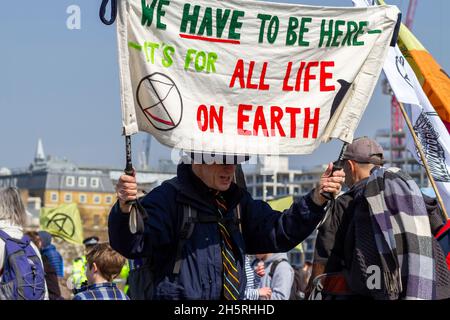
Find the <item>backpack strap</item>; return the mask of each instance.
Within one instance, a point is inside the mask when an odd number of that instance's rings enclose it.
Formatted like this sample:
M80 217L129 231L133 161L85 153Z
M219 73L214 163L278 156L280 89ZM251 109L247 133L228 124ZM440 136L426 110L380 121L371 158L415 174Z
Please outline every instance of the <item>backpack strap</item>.
M283 259L275 260L272 264L270 269L269 276L271 278L273 278L274 273L276 268L280 263L284 261L288 262L289 261L284 258Z
M12 239L7 233L0 229L0 237L3 241L7 242L5 241Z
M182 226L180 232L180 238L177 245L176 257L175 264L173 270L173 274L177 275L179 274L182 260L182 250L187 239L189 239L192 234L193 230L195 226L195 222L197 221L197 210L186 204L183 207L183 219Z
M28 236L26 235L22 235L24 236L20 239L14 238L2 230L0 230L0 239L1 239L5 242L5 246L7 241L11 241L15 243L21 247L27 246L30 242L30 240Z

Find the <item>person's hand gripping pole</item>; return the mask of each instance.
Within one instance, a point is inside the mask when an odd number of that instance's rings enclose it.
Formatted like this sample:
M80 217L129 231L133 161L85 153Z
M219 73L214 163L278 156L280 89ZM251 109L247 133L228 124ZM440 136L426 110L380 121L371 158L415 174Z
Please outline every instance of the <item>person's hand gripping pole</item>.
M146 215L145 209L142 206L137 198L137 184L135 175L135 171L132 165L131 156L131 137L126 135L126 163L125 174L120 177L116 188L119 201L120 208L123 213L130 214L129 225L131 233L142 233L144 230L144 222Z

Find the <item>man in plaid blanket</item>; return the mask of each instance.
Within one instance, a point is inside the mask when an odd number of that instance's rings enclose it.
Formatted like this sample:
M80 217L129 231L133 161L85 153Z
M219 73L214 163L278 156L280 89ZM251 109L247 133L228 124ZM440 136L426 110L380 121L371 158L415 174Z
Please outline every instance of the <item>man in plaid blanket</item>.
M443 223L436 201L423 195L412 178L397 168L383 169L383 148L375 141L365 137L354 140L348 147L344 155L345 163L346 183L351 189L335 200L331 208L331 215L320 228L316 243L313 277L323 273L330 275L321 282L324 286L322 296L326 298L363 298L388 300L405 299L442 299L450 297L450 275L446 267L443 253L433 236L439 225ZM374 280L374 275L380 278ZM378 274L373 270L380 270Z

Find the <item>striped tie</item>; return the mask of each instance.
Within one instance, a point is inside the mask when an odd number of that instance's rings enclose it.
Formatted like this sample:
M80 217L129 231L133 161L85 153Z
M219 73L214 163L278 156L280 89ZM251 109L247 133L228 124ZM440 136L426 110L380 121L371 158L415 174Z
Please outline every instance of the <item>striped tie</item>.
M234 254L233 247L230 235L228 231L221 221L218 223L221 236L222 242L221 246L223 267L223 295L226 300L237 300L239 297L239 273L237 267L236 259ZM222 195L218 191L215 197L221 216L227 211L226 202Z

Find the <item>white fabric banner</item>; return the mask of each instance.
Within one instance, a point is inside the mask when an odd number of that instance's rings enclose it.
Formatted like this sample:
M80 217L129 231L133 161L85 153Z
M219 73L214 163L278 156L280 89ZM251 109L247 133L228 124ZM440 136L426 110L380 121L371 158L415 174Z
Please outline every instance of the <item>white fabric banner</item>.
M352 142L354 132L373 92L389 47L399 11L395 6L383 6L367 8L330 8L252 1L236 1L200 0L193 3L180 0L120 0L117 29L119 53L122 104L122 118L125 134L129 135L141 131L149 132L163 144L188 151L198 151L231 154L309 154L321 143L336 137L347 142Z
M450 136L445 126L433 107L423 90L414 72L398 47L389 47L389 52L383 67L384 72L398 101L404 104L409 109L411 114L410 119L413 125L414 130L423 147L425 157L440 194L446 207L448 213L450 209ZM407 145L408 149L419 163L423 166L420 156L410 132L408 130L407 137ZM360 6L365 7L369 5L368 0L352 0L355 6Z
M411 111L411 120L416 134L422 145L426 160L447 210L450 211L450 136L445 126L429 101L412 69L397 46L391 49L384 65L384 71L395 95L399 101L409 106ZM422 164L419 153L414 143L412 136L408 130L407 139L407 146L409 150L420 164Z

